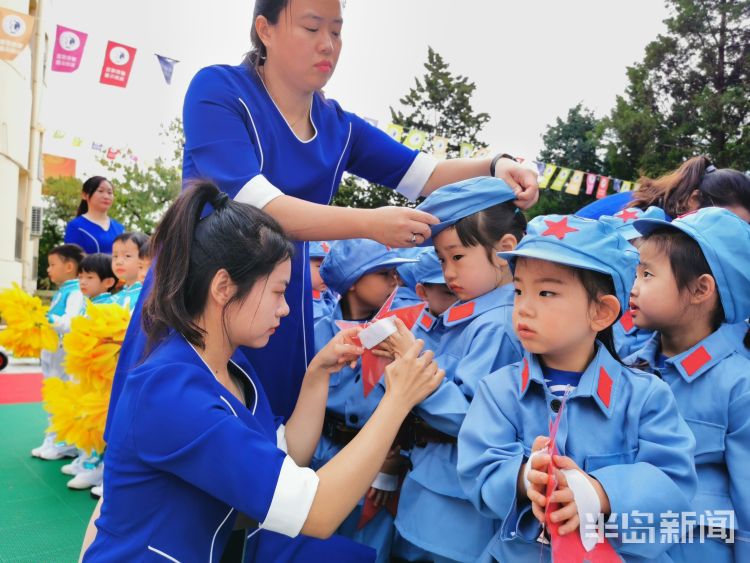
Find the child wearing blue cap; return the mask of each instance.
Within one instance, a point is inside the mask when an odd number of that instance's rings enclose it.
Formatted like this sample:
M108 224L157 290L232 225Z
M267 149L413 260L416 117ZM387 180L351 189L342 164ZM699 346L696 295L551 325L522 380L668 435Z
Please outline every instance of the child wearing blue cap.
M398 308L412 306L422 303L423 299L418 296L416 292L416 284L415 273L417 266L416 260L425 252L425 248L416 247L414 248L405 248L393 249L399 256L411 259L415 261L405 263L396 267L398 287L396 295L393 304L393 308Z
M551 548L541 535L544 518L559 525L559 534L581 534L581 543L593 549L586 522L597 522L599 516L609 517L606 538L623 559L669 561L666 552L670 545L659 540L659 527L663 513L687 511L697 482L691 454L695 443L667 385L656 378L621 365L614 352L611 327L626 306L637 262L636 252L627 251L627 242L606 224L573 216L539 216L529 223L527 235L514 251L500 253L513 268L515 291L513 326L526 351L523 360L485 377L480 383L459 435L458 466L462 486L477 509L494 520L496 533L487 545L480 561L551 561ZM545 514L548 465L554 462L558 487L549 502L561 504L559 510ZM560 454L553 461L548 452L550 426L567 398L554 443ZM638 531L627 525L637 513L645 516L649 525L638 524ZM655 538L642 536L655 531Z
M330 250L330 243L324 241L316 242L309 242L309 259L313 300L313 320L316 322L330 313L333 309L338 299L338 295L328 288L320 275L320 268L325 258L328 254Z
M634 226L644 235L637 277L630 299L634 323L657 332L645 347L626 360L656 373L671 387L679 408L695 437L697 446L694 454L698 477L698 490L693 502L694 515L683 524L694 527L692 541L675 546L670 553L677 561L750 561L750 484L746 478L750 455L750 361L739 353L732 323L739 324L750 315L750 226L731 212L720 208L705 208L670 222L641 218ZM707 538L706 528L714 528Z
M316 323L315 330L316 351L324 348L340 331L337 321L365 322L373 317L397 287L395 267L415 260L401 256L381 243L366 239L352 239L333 242L320 270L320 275L327 286L341 296L331 313ZM311 467L316 468L322 467L353 439L368 420L381 400L385 391L382 381L365 396L361 363L355 367L347 366L331 375L323 433L313 456ZM338 533L375 548L378 553L378 561L388 561L393 533L393 517L383 509L361 529L356 529L361 513L361 502L339 529ZM376 495L385 502L390 494L397 489L401 459L394 452L385 463L369 494Z
M414 267L415 292L419 299L427 303L427 305L418 318L413 329L415 337L424 340L426 350L437 350L440 339L445 331L445 326L442 320L442 314L454 304L458 299L445 282L441 264L434 249L430 248L421 253L417 262Z
M492 521L477 512L460 487L456 469L456 437L480 379L494 370L521 359L522 349L511 329L511 319L513 295L512 277L505 261L496 256L498 250L512 250L524 234L526 220L513 204L514 193L501 179L482 177L446 186L430 195L418 208L437 217L441 223L432 226L432 241L442 267L445 282L458 300L441 314L439 321L445 328L435 351L435 360L446 372L446 378L436 392L415 408L410 432L414 443L410 453L411 467L403 483L395 525L399 535L395 554L407 560L475 561L494 532ZM415 338L409 332L400 331L383 346L396 356Z
M643 218L667 219L665 212L659 207L651 206L645 210L633 207L618 212L613 215L603 215L598 219L613 227L616 231L620 235L636 248L640 247L641 235L633 225L635 220ZM628 356L641 348L654 332L635 326L629 309L623 313L618 322L613 325L613 332L615 343L615 348L620 358Z

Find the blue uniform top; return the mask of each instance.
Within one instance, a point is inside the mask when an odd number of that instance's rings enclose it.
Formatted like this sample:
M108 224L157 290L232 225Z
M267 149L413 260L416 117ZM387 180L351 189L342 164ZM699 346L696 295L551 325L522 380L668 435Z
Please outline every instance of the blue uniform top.
M339 298L332 290L328 289L322 292L313 290L313 320L316 323L322 318L331 314L337 303Z
M69 332L72 318L81 314L82 307L85 302L84 296L80 291L80 287L78 279L71 279L62 283L53 295L47 317L50 322L58 333L62 333Z
M311 469L298 467L285 452L284 434L271 412L261 385L241 354L235 354L229 367L245 390L246 406L220 384L195 350L181 335L172 332L128 378L113 416L105 467L104 498L95 541L85 554L84 561L116 561L157 560L159 555L173 561L218 561L239 511L261 523L261 528L292 536L297 535L305 521L317 489L317 477Z
M122 306L132 312L134 309L144 285L140 282L135 282L129 286L125 286L117 293L112 296L112 302L116 303Z
M588 204L575 213L576 216L592 219L599 219L602 215L613 216L618 212L629 207L633 199L633 192L630 191L613 194Z
M658 542L660 515L669 511L688 511L696 486L696 475L691 456L696 443L680 413L667 384L649 374L624 367L599 344L597 354L582 375L575 390L570 394L558 430L556 444L561 454L571 457L581 469L599 480L608 495L612 512L619 515L613 528L606 532L619 534L610 541L618 553L629 560L658 560L671 545ZM458 470L462 485L475 507L488 517L497 519L497 531L482 560L517 561L549 561L549 548L535 541L541 530L527 498L517 498L517 482L521 465L528 460L535 437L549 435L549 426L561 402L546 386L537 356L527 353L521 362L503 368L480 381L459 436ZM636 511L654 516L656 542L621 542L620 533L634 533L622 528L622 514L632 515Z
M656 373L671 387L681 413L687 422L696 440L695 460L698 476L698 489L693 502L693 509L698 515L713 511L734 511L733 522L726 521L722 527L735 529L734 561L750 561L750 482L746 479L750 460L750 361L737 352L733 325L724 324L716 331L686 351L666 359L662 368L657 367L660 353L660 338L658 333L639 351L627 358L626 362ZM699 545L687 546L698 553Z
M73 219L67 224L64 239L65 243L77 244L82 247L86 254L102 253L111 254L114 239L125 231L123 225L111 218L109 220L109 228L105 230L97 224L91 221L81 214Z
M185 136L183 178L209 178L232 198L262 207L282 190L284 194L320 204L328 204L337 191L343 173L347 171L373 182L392 187L411 199L416 199L435 166L434 160L406 147L359 117L342 109L337 102L315 93L312 102L310 116L315 132L311 139L304 141L298 138L283 117L256 72L248 66L216 66L206 67L197 73L187 91L183 113ZM251 361L265 385L273 411L287 417L294 407L306 366L313 353L313 317L307 244L296 243L296 254L292 261L292 276L286 295L291 310L265 349L243 350Z

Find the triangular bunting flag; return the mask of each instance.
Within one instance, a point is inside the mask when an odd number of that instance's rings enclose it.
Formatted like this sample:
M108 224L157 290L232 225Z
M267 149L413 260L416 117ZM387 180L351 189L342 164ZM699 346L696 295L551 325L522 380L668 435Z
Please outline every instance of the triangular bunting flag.
M170 86L171 82L175 64L180 61L174 59L157 54L155 54L158 60L166 82Z

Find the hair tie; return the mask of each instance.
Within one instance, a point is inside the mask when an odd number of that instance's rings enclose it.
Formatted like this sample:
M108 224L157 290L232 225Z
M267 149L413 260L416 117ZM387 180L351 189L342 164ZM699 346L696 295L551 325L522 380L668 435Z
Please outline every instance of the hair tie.
M214 209L218 211L226 207L228 203L229 199L228 195L224 192L220 192L211 200L211 204Z
M716 167L712 164L710 164L710 165L706 167L705 172L707 174L716 171Z

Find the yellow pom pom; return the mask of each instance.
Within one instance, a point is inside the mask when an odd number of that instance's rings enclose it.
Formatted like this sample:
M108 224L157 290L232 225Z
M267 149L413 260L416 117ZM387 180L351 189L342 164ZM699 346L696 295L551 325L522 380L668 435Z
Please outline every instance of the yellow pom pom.
M48 307L44 306L39 298L28 294L15 283L12 288L0 291L0 314L7 324L7 328L0 333L0 346L8 350L16 357L39 357L41 350L55 351L59 343L58 335L52 328L47 319Z

